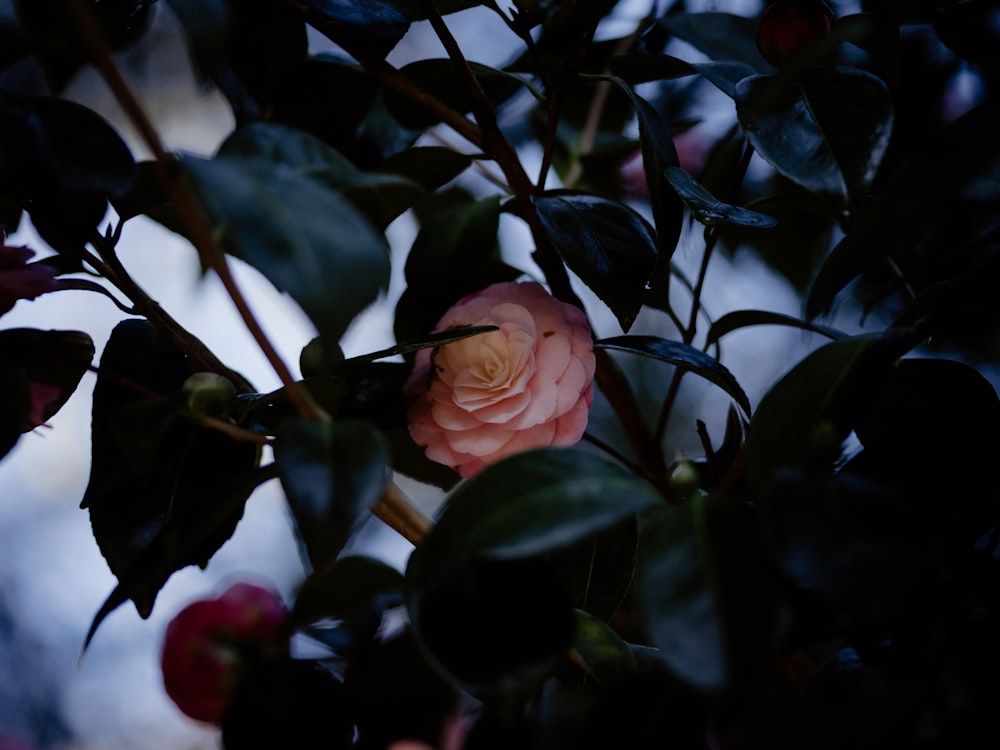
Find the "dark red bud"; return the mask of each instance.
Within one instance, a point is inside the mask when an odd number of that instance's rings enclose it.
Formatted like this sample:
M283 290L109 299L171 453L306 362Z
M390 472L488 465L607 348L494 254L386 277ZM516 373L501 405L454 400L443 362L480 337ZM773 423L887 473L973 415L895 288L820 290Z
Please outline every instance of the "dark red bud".
M778 0L766 8L759 19L756 41L758 49L763 57L774 66L781 68L799 56L806 50L829 36L833 21L833 17L829 9L822 0Z

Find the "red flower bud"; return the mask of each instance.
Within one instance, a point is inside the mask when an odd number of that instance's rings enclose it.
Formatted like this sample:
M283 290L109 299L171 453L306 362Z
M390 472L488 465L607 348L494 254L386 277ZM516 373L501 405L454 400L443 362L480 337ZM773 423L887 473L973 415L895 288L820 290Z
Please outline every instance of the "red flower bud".
M237 583L217 598L197 601L180 611L166 628L161 663L166 692L182 712L196 720L218 724L228 707L242 676L254 662L288 655L290 635L286 627L287 611L277 595L266 588L246 583Z
M763 57L776 67L784 67L810 47L825 39L830 33L833 17L829 9L822 0L778 0L765 9L759 20L756 41L758 49Z

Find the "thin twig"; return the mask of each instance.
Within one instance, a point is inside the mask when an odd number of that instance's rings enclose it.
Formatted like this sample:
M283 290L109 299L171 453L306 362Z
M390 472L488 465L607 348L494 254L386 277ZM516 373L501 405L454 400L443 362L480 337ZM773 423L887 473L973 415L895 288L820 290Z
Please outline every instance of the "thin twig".
M111 90L116 99L154 156L160 179L189 232L193 244L205 262L219 277L249 331L289 393L289 398L303 418L322 419L327 417L324 411L296 381L256 319L232 274L225 256L213 237L212 230L190 193L183 184L177 159L167 151L156 129L121 72L91 15L81 0L64 0L74 20L80 40L95 66Z
M379 501L372 510L373 514L403 536L406 540L415 545L419 545L433 527L433 522L416 508L401 490L394 483L388 482L385 487Z

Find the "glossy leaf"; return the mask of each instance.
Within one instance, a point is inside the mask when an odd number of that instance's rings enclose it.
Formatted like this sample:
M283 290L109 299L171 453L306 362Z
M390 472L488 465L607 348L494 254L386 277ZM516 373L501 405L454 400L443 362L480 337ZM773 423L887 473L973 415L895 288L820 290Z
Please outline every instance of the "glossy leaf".
M144 320L132 318L115 326L99 365L108 377L98 379L93 393L91 476L81 505L89 510L94 537L119 584L97 614L87 638L88 642L106 615L131 597L142 617L149 616L159 590L176 570L195 564L204 566L222 544L232 535L251 490L266 477L257 472L257 446L235 441L220 432L199 427L180 416L179 409L186 399L180 388L193 371L186 357ZM129 381L162 397L140 395L120 383Z
M891 95L880 79L862 71L844 68L825 68L812 71L796 86L780 77L759 76L745 79L737 84L735 92L738 117L749 139L759 154L781 173L807 189L830 195L845 203L864 194L874 178L892 132L893 108Z
M719 201L702 185L679 166L666 167L665 174L666 179L684 202L698 221L707 226L723 223L756 228L770 228L777 225L777 221L770 216Z
M683 221L683 208L676 191L668 189L666 182L670 169L679 167L678 157L669 129L658 112L648 102L626 85L625 89L632 100L638 121L643 167L656 231L657 267L661 268L670 261L679 240Z
M320 181L284 165L253 159L218 158L209 161L190 157L182 162L203 206L220 229L229 250L261 271L276 287L289 293L309 316L325 338L335 343L355 316L376 298L388 281L389 265L386 241L352 205Z
M350 421L325 422L296 420L282 426L275 439L275 458L282 486L313 569L321 571L331 564L346 542L359 518L376 503L387 481L387 454L384 442L376 429L367 423Z
M742 310L728 313L714 322L706 336L706 348L710 346L729 333L743 328L760 325L777 325L795 328L819 334L834 340L847 336L842 332L829 327L820 325L785 314L760 310Z
M596 196L570 192L550 191L532 199L547 234L566 264L614 313L624 331L628 331L642 307L642 294L658 262L655 236L644 219L628 206Z
M302 0L302 4L320 15L324 23L330 23L348 38L357 41L363 49L375 59L383 60L409 30L410 20L396 4L387 0Z
M782 467L795 467L807 472L827 472L840 454L840 445L853 428L866 403L891 369L896 359L918 342L911 331L889 331L883 333L848 337L827 344L809 355L771 388L761 401L750 423L745 453L747 479L757 499L765 499L776 474Z
M737 380L717 359L689 345L656 337L643 335L634 335L602 339L595 342L595 347L632 353L662 361L692 372L708 380L730 395L748 418L751 412L750 402Z
M411 557L407 575L410 580L419 580L448 561L471 556L504 559L531 557L566 547L610 527L637 512L656 506L662 501L652 487L615 463L579 449L542 449L513 456L490 467L473 479L460 485L448 498L434 528Z
M464 172L473 162L472 157L444 147L430 146L422 146L406 149L392 155L377 166L378 171L398 175L421 184L426 192L431 192L446 184Z

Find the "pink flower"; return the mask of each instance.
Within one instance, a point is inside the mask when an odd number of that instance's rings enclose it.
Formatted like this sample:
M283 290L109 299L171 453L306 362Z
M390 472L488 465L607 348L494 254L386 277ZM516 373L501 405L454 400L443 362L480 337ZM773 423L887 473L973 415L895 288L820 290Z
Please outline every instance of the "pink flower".
M217 598L197 601L180 611L167 627L161 657L161 664L166 692L182 712L195 720L216 723L221 720L248 665L257 660L288 655L290 634L286 626L287 612L279 597L269 589L247 583L236 583Z
M436 331L475 325L497 325L499 330L417 353L414 369L405 386L410 434L431 460L456 468L463 477L470 477L504 457L533 448L574 445L583 436L592 402L595 361L591 331L581 310L553 298L541 285L533 282L495 284L456 303L439 321Z
M54 278L59 273L58 269L39 263L27 265L27 261L36 254L28 247L14 247L3 244L0 248L0 314L8 312L19 299L33 299L44 293L62 289L62 284ZM0 242L5 238L0 232Z

